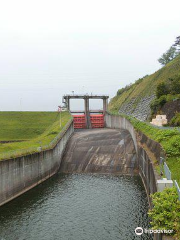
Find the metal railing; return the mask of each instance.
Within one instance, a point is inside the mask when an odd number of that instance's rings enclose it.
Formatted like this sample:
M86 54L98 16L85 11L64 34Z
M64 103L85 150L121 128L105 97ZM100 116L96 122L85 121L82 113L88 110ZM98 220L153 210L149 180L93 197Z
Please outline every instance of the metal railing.
M168 180L172 180L172 175L170 170L169 167L168 168L166 161L165 163L165 159L161 158L160 160L161 170L163 165L164 173L165 175ZM180 188L176 180L174 180L174 184L177 190L178 196L179 202L180 200Z
M107 96L105 97L109 97L109 94L92 94L87 93L83 94L66 94L62 97L74 97L81 96L79 97L88 96L93 96L98 97L98 96L102 97Z
M174 183L178 193L179 201L180 199L180 188L176 180L175 179Z
M165 161L164 163L164 171L167 179L170 180L171 180L171 171L170 171L168 166L167 165Z

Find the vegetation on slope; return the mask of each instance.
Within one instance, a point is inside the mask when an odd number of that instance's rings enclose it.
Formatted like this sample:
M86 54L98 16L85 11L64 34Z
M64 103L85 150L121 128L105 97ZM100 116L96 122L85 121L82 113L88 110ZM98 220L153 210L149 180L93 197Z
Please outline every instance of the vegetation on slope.
M173 230L173 232L169 235L175 235L176 239L180 239L180 202L178 198L177 192L175 187L171 188L167 188L162 192L158 192L152 195L153 209L149 211L149 215L152 219L151 224L154 230Z
M180 113L176 113L174 117L171 119L170 124L170 125L174 126L178 126L179 128L180 124Z
M109 110L112 111L118 112L123 103L127 103L134 99L136 99L135 104L134 102L135 106L139 101L141 98L155 94L156 89L159 83L166 82L171 78L174 78L178 76L180 76L180 55L179 55L165 66L153 74L140 79L123 91L118 90L117 95L112 99L111 100L109 106Z
M173 77L175 78L169 78L168 81L159 83L156 90L156 98L152 101L151 106L151 111L152 117L158 114L161 114L162 107L168 102L172 102L172 104L175 100L179 100L180 98L180 75L178 76ZM172 121L170 121L169 125L173 125L178 126L180 125L180 121L178 121L178 117L175 117L175 115L174 115L175 119Z
M62 124L60 129L60 113L56 112L0 112L0 122L1 126L0 131L0 159L3 159L11 157L18 156L32 152L38 151L38 147L42 147L44 149L48 148L49 145L57 136L70 119L71 117L68 112L62 112L61 114L62 120Z

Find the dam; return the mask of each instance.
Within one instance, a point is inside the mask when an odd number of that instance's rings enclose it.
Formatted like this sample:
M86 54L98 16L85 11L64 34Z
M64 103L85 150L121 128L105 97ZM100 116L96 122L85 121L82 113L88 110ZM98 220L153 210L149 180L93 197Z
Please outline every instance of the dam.
M139 145L137 135L131 123L123 117L110 115L104 110L98 114L103 115L103 123L94 123L89 107L86 95L85 102L86 109L84 114L85 124L75 125L73 119L68 123L60 138L53 148L13 159L0 162L1 179L0 184L0 239L11 240L11 239L24 240L32 240L36 239L41 240L75 240L73 239L84 240L96 239L105 240L128 240L139 239L135 232L136 227L149 228L148 210L149 206L149 198L150 194L156 192L156 180L151 162L145 150ZM153 239L153 235L143 234L140 239L149 239ZM104 98L104 109L106 110L106 103L107 98ZM155 146L149 140L149 145ZM66 98L69 107L70 105L68 98ZM78 126L76 130L74 126Z
M59 170L57 174L36 187L10 202L1 207L0 218L0 239L10 240L15 239L21 240L25 239L32 240L36 239L43 240L85 240L96 239L101 240L138 239L134 231L137 226L145 228L149 228L149 221L147 213L148 209L148 202L146 193L141 179L137 173L137 158L135 149L131 135L127 130L107 129L87 129L76 131L72 136L68 144ZM152 236L144 235L142 239L152 239Z
M86 130L80 130L75 132L70 141L68 145L66 154L62 160L60 171L66 173L70 173L74 172L79 173L109 173L132 174L137 172L136 156L136 152L133 141L130 134L127 130L105 129L94 129L92 130L88 129Z

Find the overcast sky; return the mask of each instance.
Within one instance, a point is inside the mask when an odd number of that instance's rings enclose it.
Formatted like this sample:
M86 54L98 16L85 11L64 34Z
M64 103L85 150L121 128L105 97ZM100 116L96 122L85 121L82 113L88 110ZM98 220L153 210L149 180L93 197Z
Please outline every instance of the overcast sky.
M58 105L61 104L62 95L73 92L80 93L109 94L111 98L116 94L117 90L145 75L150 74L159 69L160 66L157 60L173 43L175 39L180 33L180 13L179 15L180 4L180 0L145 0L60 0L6 0L1 2L0 11L0 110L56 110ZM99 108L99 102L93 102L90 108ZM78 102L72 104L74 109L81 108Z

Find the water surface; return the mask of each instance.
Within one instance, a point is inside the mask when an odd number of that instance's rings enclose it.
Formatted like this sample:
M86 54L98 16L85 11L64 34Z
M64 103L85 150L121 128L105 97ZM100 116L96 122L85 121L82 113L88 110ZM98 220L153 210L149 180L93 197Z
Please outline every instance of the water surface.
M152 239L144 234L141 236L135 236L134 229L139 226L148 228L148 220L147 213L148 207L146 194L141 181L139 177L105 175L77 174L64 174L59 174L11 202L0 208L0 239L11 240L102 240L120 240L143 239Z

